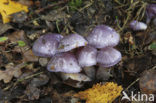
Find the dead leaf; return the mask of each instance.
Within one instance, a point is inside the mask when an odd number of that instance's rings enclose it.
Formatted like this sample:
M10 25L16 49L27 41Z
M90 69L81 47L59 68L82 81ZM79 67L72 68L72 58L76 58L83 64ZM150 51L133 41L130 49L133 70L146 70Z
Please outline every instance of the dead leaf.
M9 83L13 77L17 77L16 78L20 76L22 74L21 69L27 65L24 63L19 64L16 66L15 67L13 63L10 63L5 66L6 70L2 71L4 70L0 70L0 80L3 80L5 84L6 83Z
M28 6L32 6L33 5L33 1L31 0L19 0L18 2L21 4Z
M30 83L31 86L38 87L42 86L48 83L49 79L50 78L46 75L44 74L42 74L37 77L32 79Z
M52 99L54 103L64 103L64 98L55 90L53 90L52 95Z
M30 85L28 85L26 90L25 93L28 97L29 100L35 100L39 99L41 90L34 86Z
M156 84L155 86L156 82L156 77L155 73L156 75L156 70L152 69L148 70L145 70L142 74L140 78L139 85L140 88L142 93L149 94L155 94L156 92Z
M25 43L26 39L25 40L26 36L25 38L25 32L22 30L18 30L20 31L16 31L9 35L8 37L11 42L16 42L20 40L24 41Z
M41 19L49 21L55 21L60 20L60 21L64 20L64 19L69 17L69 15L68 15L64 12L59 12L55 10L53 11L52 11L46 15L42 15L41 18Z
M28 62L37 62L38 61L38 57L34 55L34 54L30 48L29 50L23 53L23 61Z
M0 27L1 27L0 31L0 35L6 32L7 30L12 29L14 28L12 26L8 24L4 24L0 23Z
M11 43L17 43L17 45L19 41L21 41L25 43L25 46L21 46L23 47L19 46L19 45L14 48L14 51L19 52L25 52L29 50L31 48L26 44L28 44L25 34L26 33L22 30L18 30L20 31L16 31L8 36L8 40L9 39Z
M3 23L8 23L10 20L10 15L14 13L16 13L22 11L28 12L28 7L17 2L10 0L0 0L0 14L2 15Z
M16 23L23 23L25 20L26 22L26 20L28 17L26 13L27 12L22 11L20 12L18 12L11 15L12 21Z

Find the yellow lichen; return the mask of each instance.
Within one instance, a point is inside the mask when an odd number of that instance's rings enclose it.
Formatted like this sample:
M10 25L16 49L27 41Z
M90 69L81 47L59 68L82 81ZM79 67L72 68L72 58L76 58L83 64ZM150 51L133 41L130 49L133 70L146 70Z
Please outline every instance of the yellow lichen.
M112 103L120 94L123 89L121 86L119 86L116 84L112 82L108 82L103 85L99 83L95 85L91 88L84 91L82 91L74 95L74 96L87 101L85 102L88 103Z

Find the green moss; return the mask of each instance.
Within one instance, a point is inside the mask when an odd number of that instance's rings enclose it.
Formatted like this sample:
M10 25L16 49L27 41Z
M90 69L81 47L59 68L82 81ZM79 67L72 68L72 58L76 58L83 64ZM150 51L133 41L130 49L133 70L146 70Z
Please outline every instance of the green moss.
M82 0L71 0L68 4L70 8L70 10L74 11L77 10L80 6L81 8L82 3Z

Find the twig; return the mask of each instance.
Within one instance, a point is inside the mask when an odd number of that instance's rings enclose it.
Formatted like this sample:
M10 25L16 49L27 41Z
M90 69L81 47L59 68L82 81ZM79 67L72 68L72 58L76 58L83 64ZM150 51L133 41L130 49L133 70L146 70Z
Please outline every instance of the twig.
M124 91L129 91L127 90L137 82L141 79L139 78L138 78L130 84Z
M141 77L138 78L129 85L124 91L128 91L128 89L132 86L141 79L139 78ZM156 69L156 66L152 67L151 71L152 70Z
M44 72L38 72L40 73L33 74L21 79L18 79L14 84L10 85L3 89L3 91L6 91L12 87L14 87L19 83L23 81L34 77L39 75L43 73Z
M59 3L51 4L43 8L36 10L35 9L35 13L37 13L37 14L42 12L55 6L57 6L61 4L63 4L69 1L67 0L63 0L61 1L57 2Z
M94 2L93 1L89 3L79 10L80 12L85 9L91 6Z

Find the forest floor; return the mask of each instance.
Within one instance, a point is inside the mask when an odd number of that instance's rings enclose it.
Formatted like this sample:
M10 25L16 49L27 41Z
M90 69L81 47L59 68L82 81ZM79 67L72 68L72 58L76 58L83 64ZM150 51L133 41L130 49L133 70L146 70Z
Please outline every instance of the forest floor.
M146 6L151 3L156 3L155 0L72 0L18 0L23 4L29 7L29 13L22 13L22 12L12 15L12 19L9 23L3 24L2 18L0 21L0 63L0 103L85 103L85 101L82 101L77 98L73 97L73 95L79 92L90 88L97 83L114 82L123 87L124 91L126 91L129 96L131 91L138 92L140 91L139 80L142 76L142 72L148 71L152 69L156 69L156 49L155 45L156 35L156 26L152 22L148 24L148 28L143 31L134 31L129 28L129 23L133 20L137 20L146 23ZM43 58L35 56L32 52L32 48L34 41L42 35L49 32L63 34L61 35L65 36L72 33L79 33L80 35L87 36L91 29L97 25L104 24L115 29L120 35L120 42L116 48L121 52L122 56L122 60L116 65L110 68L105 68L102 73L97 76L97 71L99 67L95 67L96 72L92 74L94 79L88 82L83 82L75 80L64 80L61 78L59 73L55 73L47 71L46 66L50 58ZM121 96L117 97L113 103L121 103ZM126 101L122 101L122 103L130 103ZM2 38L7 40L2 41ZM85 74L83 70L82 73ZM155 89L156 91L156 84Z

